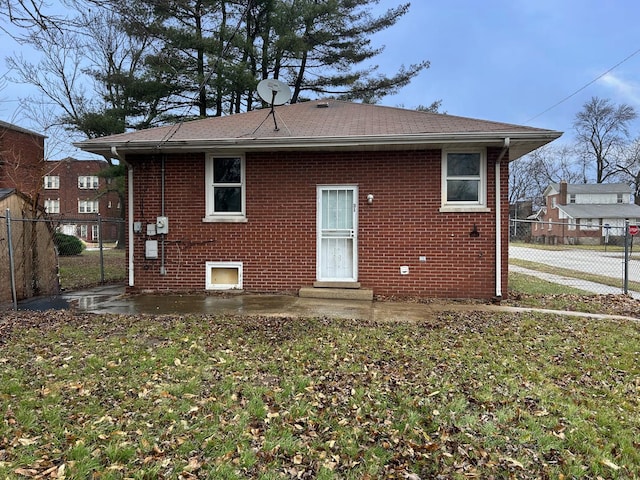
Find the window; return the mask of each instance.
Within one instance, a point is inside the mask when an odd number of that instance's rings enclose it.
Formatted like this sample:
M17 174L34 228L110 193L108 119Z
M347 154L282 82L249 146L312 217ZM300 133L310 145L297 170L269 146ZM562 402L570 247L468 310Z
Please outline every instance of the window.
M580 230L592 230L590 231L598 230L600 227L600 220L598 219L586 218L581 218L583 219L579 219Z
M206 290L242 289L242 278L243 262L206 262Z
M87 237L88 229L87 225L81 225L80 228L80 237L86 239Z
M99 209L99 204L98 200L78 200L78 213L98 213Z
M60 213L60 200L58 199L48 199L46 200L45 201L44 206L46 213L52 214L56 214Z
M212 156L207 159L206 170L206 220L217 221L246 221L245 214L245 160L241 157L224 157Z
M570 194L569 199L569 203L571 204L575 204L576 202L576 194Z
M622 193L618 193L617 196L617 203L623 203L623 195Z
M59 189L59 176L45 176L44 179L44 188L47 189Z
M92 240L96 242L99 241L99 232L98 225L92 225L91 228L92 235L91 236Z
M443 151L442 180L442 210L447 211L462 209L462 210L486 208L486 162L484 152L480 151L466 151L462 152L448 151Z
M78 176L78 189L98 189L99 185L99 178L96 176Z
M553 196L552 199L552 208L556 208L557 206L557 200L556 196Z

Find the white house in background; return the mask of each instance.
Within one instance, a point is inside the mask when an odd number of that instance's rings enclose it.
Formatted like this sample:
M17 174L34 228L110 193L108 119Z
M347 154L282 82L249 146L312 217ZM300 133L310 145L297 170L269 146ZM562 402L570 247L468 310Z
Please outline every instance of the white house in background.
M625 220L636 226L640 220L640 206L631 203L632 199L630 185L623 183L597 184L569 184L564 181L560 183L552 183L544 191L545 206L537 213L528 218L535 220L532 226L532 235L535 240L545 243L586 244L602 244L608 236L624 236Z

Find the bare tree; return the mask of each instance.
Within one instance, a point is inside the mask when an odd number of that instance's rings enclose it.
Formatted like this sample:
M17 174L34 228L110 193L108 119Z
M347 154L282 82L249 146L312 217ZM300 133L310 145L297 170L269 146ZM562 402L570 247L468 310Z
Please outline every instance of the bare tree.
M543 206L543 192L550 183L558 183L563 180L569 183L586 183L585 173L580 164L575 164L572 148L565 146L558 147L551 145L547 145L536 150L530 154L520 159L510 163L509 180L509 204L530 200L534 206Z
M66 9L61 7L69 6L66 0L57 1L57 2L41 0L0 0L0 29L18 41L23 40L25 32L73 29L76 27L74 21L65 14ZM5 27L7 21L20 29L18 30L11 30Z
M629 137L628 124L638 116L633 107L626 104L614 105L610 100L593 97L590 101L584 104L582 110L576 114L574 125L577 135L578 146L581 155L585 160L596 163L596 183L602 183L609 177L615 175L618 171L616 167L620 160L621 155Z
M622 156L620 163L616 166L620 173L623 181L628 181L631 185L635 204L640 205L640 137L638 137L627 145Z

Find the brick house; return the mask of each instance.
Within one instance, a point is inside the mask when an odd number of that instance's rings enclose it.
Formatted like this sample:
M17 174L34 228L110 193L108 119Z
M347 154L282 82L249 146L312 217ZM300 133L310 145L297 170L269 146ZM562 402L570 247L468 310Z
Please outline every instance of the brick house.
M551 244L603 244L611 237L620 237L624 235L625 220L636 226L640 220L640 206L633 204L630 185L623 183L595 184L570 184L563 182L550 184L544 191L545 206L530 218L532 222L531 234L534 241Z
M50 218L59 222L59 230L66 234L76 236L87 242L92 243L98 242L98 213L103 219L120 218L121 207L117 193L109 190L110 179L101 178L98 173L108 167L108 163L103 160L78 160L70 158L58 161L47 161L45 165L45 173L42 180L43 188L41 197L44 208ZM111 222L102 224L103 241L109 242L117 240L117 225Z
M561 132L403 109L330 100L321 100L276 107L275 111L259 110L223 117L216 117L84 141L75 145L87 151L117 157L127 165L129 290L162 291L201 291L233 288L259 292L285 292L335 298L342 294L363 293L362 298L381 295L457 298L500 298L507 285L508 197L508 163L559 137Z
M27 196L30 200L37 202L38 195L41 190L41 181L44 165L45 136L0 120L0 187L15 189L23 195Z

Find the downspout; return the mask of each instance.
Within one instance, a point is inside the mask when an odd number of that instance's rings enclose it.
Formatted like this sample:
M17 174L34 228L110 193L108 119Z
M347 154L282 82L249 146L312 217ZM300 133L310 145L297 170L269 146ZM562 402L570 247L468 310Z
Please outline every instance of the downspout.
M133 198L133 168L131 164L127 163L125 159L118 153L116 147L112 145L111 150L112 155L124 164L127 168L128 181L127 190L127 206L128 228L128 260L129 282L129 286L132 287L135 285L134 280L134 241L133 218L134 209Z
M161 157L161 216L165 218L165 167L166 155L163 154ZM161 260L160 275L166 275L165 256L165 238L166 236L163 232L161 240Z
M496 260L496 270L495 287L496 291L495 295L498 300L502 300L502 262L501 211L501 183L500 179L501 169L501 161L509 149L510 141L510 137L504 137L504 144L495 164L495 196L496 224L496 248L495 252Z

